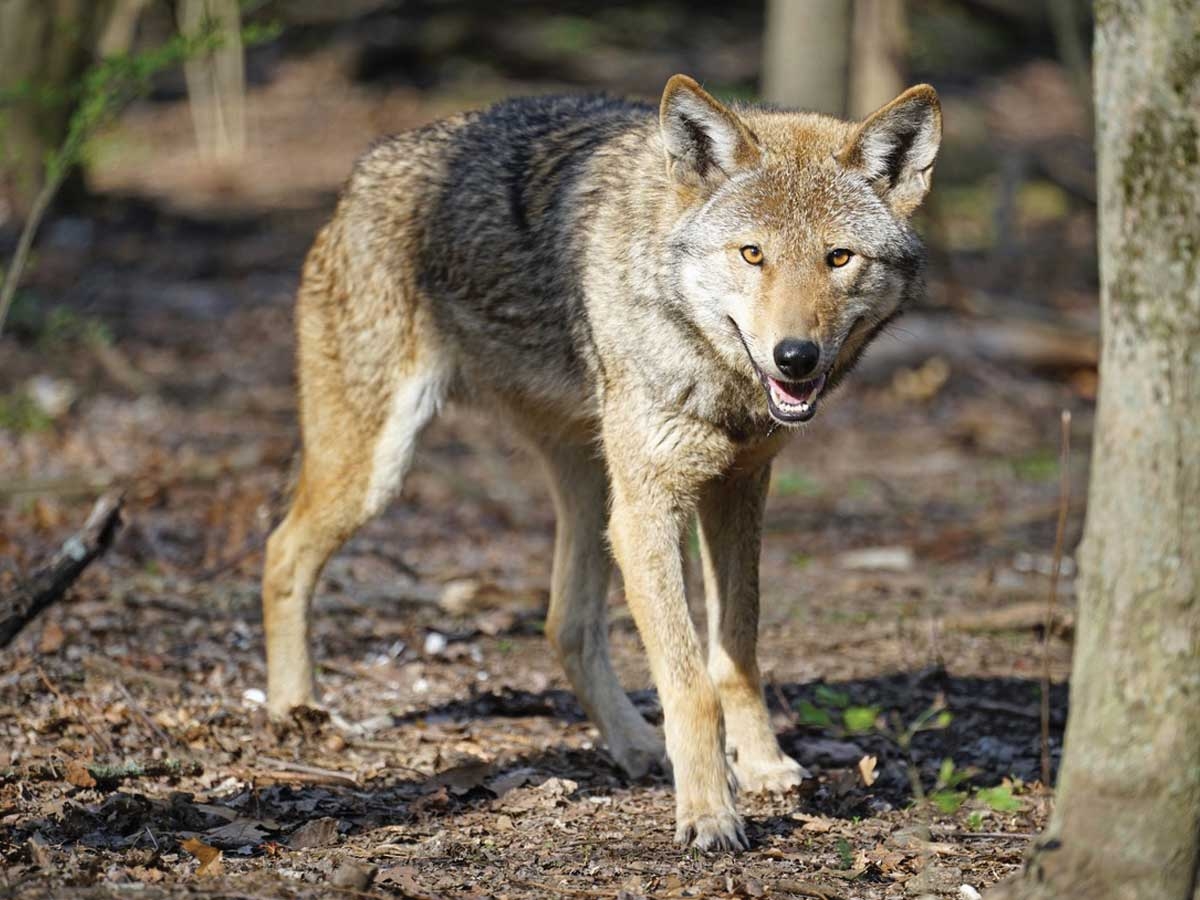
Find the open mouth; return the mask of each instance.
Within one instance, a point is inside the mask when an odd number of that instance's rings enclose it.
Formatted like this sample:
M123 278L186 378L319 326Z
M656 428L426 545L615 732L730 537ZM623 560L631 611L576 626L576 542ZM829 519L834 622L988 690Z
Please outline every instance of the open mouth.
M786 382L767 375L758 365L739 327L733 318L729 316L729 321L738 337L754 370L758 375L767 395L768 407L773 418L782 423L789 424L808 422L816 413L818 399L826 384L826 373L820 374L817 378L798 382Z
M768 405L771 415L780 422L789 423L805 422L811 419L816 413L818 399L826 383L826 375L823 373L815 379L801 382L787 382L776 379L764 373L759 368L759 374L767 393Z

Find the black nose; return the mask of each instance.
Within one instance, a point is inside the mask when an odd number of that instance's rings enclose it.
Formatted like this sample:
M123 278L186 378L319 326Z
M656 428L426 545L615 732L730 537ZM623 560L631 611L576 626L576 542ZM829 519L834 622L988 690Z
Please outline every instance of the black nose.
M819 362L820 354L820 347L813 341L786 339L777 344L774 350L774 359L779 369L785 377L791 380L802 380L813 372Z

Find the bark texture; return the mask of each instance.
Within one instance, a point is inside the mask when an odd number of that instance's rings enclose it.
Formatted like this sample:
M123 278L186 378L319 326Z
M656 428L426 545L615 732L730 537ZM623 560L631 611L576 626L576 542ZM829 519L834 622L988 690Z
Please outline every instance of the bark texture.
M763 96L767 101L781 106L841 116L845 114L849 87L849 57L851 41L852 0L768 0L763 73Z
M1099 169L1102 332L1101 381L1087 522L1082 552L1081 601L1064 761L1053 823L1031 854L1025 874L996 897L1107 900L1194 900L1200 845L1200 5L1193 0L1102 0L1096 4L1095 81Z
M907 85L907 60L908 42L905 0L854 0L848 106L848 114L855 118L864 118L900 94Z

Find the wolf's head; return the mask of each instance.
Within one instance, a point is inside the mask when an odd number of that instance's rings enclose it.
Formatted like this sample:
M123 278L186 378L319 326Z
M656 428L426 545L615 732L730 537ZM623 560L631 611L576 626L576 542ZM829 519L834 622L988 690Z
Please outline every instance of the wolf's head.
M929 85L914 86L859 124L817 115L723 106L685 75L669 80L661 102L660 119L668 171L681 213L669 239L675 292L729 364L761 380L771 416L784 423L805 422L815 414L818 397L850 369L865 348L919 288L923 249L907 220L928 191L941 133L941 112L936 92Z

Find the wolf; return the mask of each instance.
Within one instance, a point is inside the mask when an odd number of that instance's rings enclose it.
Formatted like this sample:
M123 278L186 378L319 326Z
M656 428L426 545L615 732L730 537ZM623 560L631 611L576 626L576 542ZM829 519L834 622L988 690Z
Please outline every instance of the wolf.
M386 139L361 157L305 261L295 309L302 465L289 512L268 540L262 588L270 710L277 715L315 700L309 621L313 590L326 559L397 494L423 428L449 402L502 414L543 459L558 519L546 633L577 696L617 763L632 777L669 765L676 789L676 841L706 849L744 850L749 844L735 804L735 791L787 791L806 774L780 747L770 724L756 654L761 523L772 458L846 375L866 348L922 289L923 246L908 220L928 191L941 134L939 97L928 84L912 87L860 123L752 105L725 106L687 75L669 79L658 106L594 95L513 99ZM628 700L609 660L605 603L614 558L662 702L665 741ZM707 616L706 656L685 603L681 545L698 518Z

